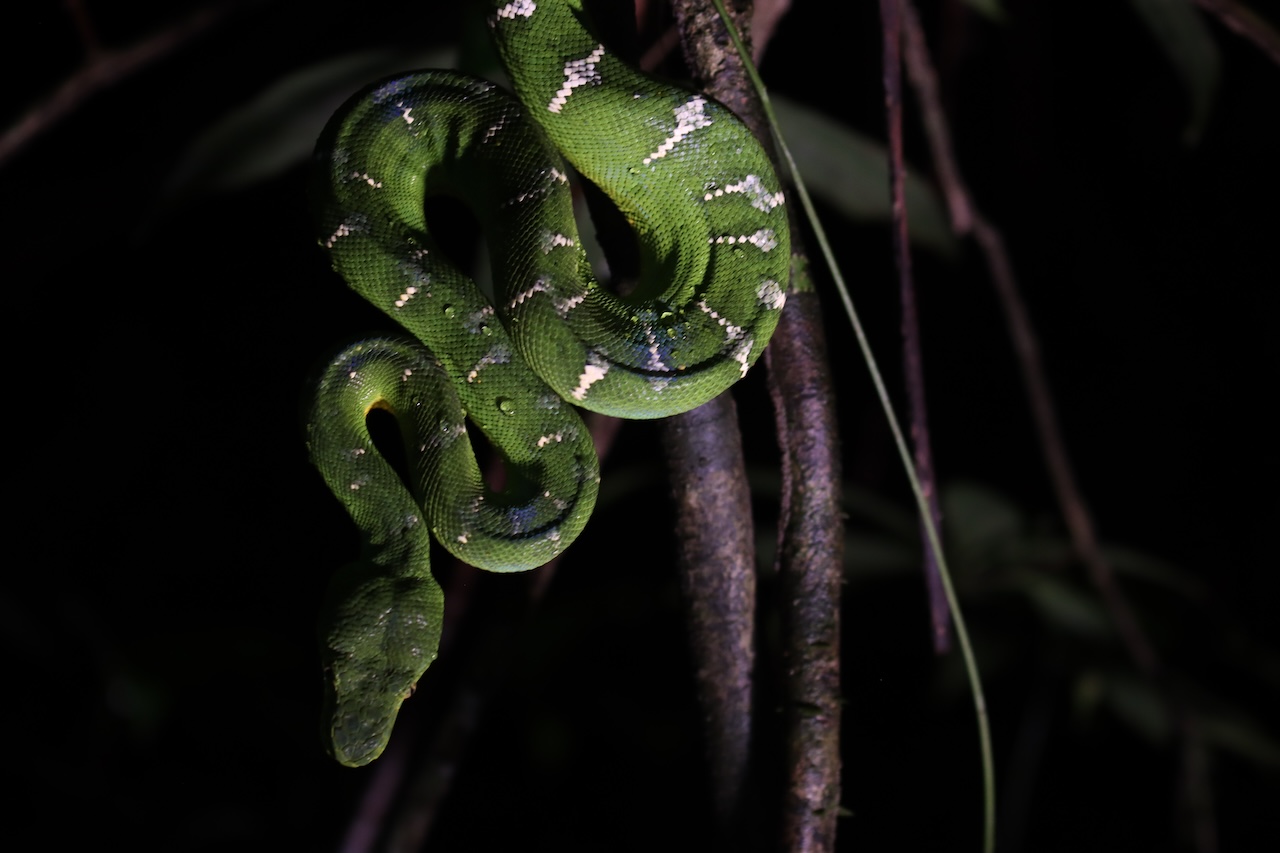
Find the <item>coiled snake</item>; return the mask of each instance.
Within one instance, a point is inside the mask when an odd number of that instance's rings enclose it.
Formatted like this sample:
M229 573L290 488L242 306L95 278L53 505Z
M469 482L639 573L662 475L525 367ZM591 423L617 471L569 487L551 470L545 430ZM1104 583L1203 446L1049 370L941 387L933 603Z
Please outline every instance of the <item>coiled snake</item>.
M379 82L355 96L330 120L317 148L319 239L350 286L413 335L364 340L333 359L318 383L307 426L310 456L367 541L359 559L335 576L322 616L321 637L327 675L325 724L335 759L352 767L367 763L382 753L400 705L436 655L444 598L427 565L431 534L462 561L493 571L520 571L542 565L569 546L584 526L595 504L600 472L591 439L573 406L627 418L657 418L684 412L716 396L744 375L768 342L783 304L789 264L789 238L781 188L766 155L747 129L716 101L640 74L607 50L587 28L579 0L493 1L487 22L519 100L481 78L430 70ZM635 294L620 299L593 280L573 217L569 176L561 155L610 197L636 232L643 276ZM443 255L427 230L422 199L435 193L457 196L474 212L489 242L497 292L492 302ZM408 451L410 489L376 450L365 423L375 407L395 415ZM496 494L483 481L465 430L468 420L483 433L505 461L509 486Z

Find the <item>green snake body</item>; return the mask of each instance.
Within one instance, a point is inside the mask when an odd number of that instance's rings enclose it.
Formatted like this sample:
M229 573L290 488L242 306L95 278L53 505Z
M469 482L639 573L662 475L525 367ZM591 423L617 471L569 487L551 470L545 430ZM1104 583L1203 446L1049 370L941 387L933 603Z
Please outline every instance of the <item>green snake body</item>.
M353 767L375 759L383 750L400 705L436 654L444 599L427 566L431 534L462 561L497 572L541 566L565 549L583 528L595 504L600 472L590 437L573 405L629 419L664 417L701 405L741 378L764 350L783 304L790 258L784 199L766 155L740 121L715 101L642 75L608 52L588 30L576 0L493 2L489 27L520 100L485 81L453 72L419 72L376 84L353 98L331 121L318 145L320 234L334 267L358 293L392 317L417 340L379 338L352 345L331 362L318 384L308 423L310 456L367 539L360 558L337 575L324 608L321 639L327 669L326 732L336 759ZM609 196L633 227L640 247L642 278L634 294L621 299L595 283L574 222L567 169L557 150ZM443 255L427 230L422 199L435 193L457 196L473 211L490 244L496 292L492 302ZM374 446L365 419L377 407L393 413L405 440L412 494ZM509 486L498 494L484 484L466 433L466 420L482 431L504 460Z

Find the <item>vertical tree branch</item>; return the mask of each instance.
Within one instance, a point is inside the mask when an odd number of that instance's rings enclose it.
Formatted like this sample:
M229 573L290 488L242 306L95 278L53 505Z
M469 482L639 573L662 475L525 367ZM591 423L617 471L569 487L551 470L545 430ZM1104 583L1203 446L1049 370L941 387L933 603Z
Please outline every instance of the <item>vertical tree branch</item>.
M823 853L834 849L840 792L839 610L842 575L843 530L840 506L840 468L833 394L820 307L809 281L800 225L790 206L793 268L786 307L766 355L782 457L783 480L782 515L779 521L779 564L785 668L786 762L787 774L781 823L782 849L796 853ZM733 107L772 154L772 143L762 112L736 52L731 55L726 34L707 0L685 5L702 12L681 30L698 34L697 45L687 47L699 68L717 70L709 93ZM747 16L743 2L730 7L739 31Z
M708 749L719 848L736 849L746 840L744 796L750 767L756 595L756 562L750 502L736 408L728 392L696 410L663 421L662 438L679 519L676 528L682 584L689 614L689 632ZM740 63L711 4L678 2L673 5L686 58L703 88L740 114L751 91Z
M963 180L952 149L949 129L941 103L937 81L914 5L908 0L902 0L904 8L903 21L908 71L925 116L924 122L939 179L944 183L954 230L960 233L965 224L981 248L1003 308L1038 432L1048 471L1074 547L1098 589L1133 660L1149 675L1157 669L1156 657L1122 593L1101 550L1091 512L1077 484L1060 429L1054 403L1029 314L1019 292L1009 257L1000 234L977 210Z
M793 263L793 287L767 355L783 462L786 511L780 521L779 569L781 574L788 734L786 752L788 790L784 804L782 849L794 853L825 853L834 850L840 793L839 725L840 721L840 600L844 536L840 500L841 472L833 393L819 301L812 290L797 291L794 282L808 282L802 257Z
M706 740L719 845L726 850L737 847L747 783L752 733L752 688L756 591L754 532L736 406L727 392L695 410L663 421L662 437L675 504L679 570L688 613L688 628Z
M1060 427L1055 405L1029 313L1023 301L1002 235L978 210L964 181L954 154L949 127L941 102L938 82L915 7L911 0L902 0L907 69L919 101L937 175L944 188L953 228L959 234L971 233L983 253L1002 307L1020 368L1048 474L1076 554L1098 592L1125 649L1135 666L1154 683L1171 712L1182 738L1185 765L1181 785L1189 836L1198 850L1208 853L1217 849L1216 822L1205 776L1204 745L1197 715L1167 682L1160 657L1147 637L1102 550L1091 509L1079 487ZM1228 0L1202 0L1205 8L1235 6Z
M784 490L779 549L786 670L786 786L781 823L783 850L815 853L833 850L840 790L839 721L839 615L843 541L842 518L839 507L840 474L833 401L820 308L809 283L798 223L792 214L793 276L786 307L766 355L783 459ZM710 0L679 0L675 4L688 60L713 96L735 110L771 152L770 133L746 71ZM729 11L740 33L749 17L750 2L735 2Z
M64 0L64 5L72 19L87 57L92 58L101 52L101 46L91 19L83 0Z
M934 528L941 533L941 516L930 444L918 319L911 263L905 193L905 167L903 149L901 77L901 15L898 0L880 0L884 49L882 65L889 147L889 168L892 221L892 244L901 295L904 376L907 393L914 461L917 474ZM925 521L921 519L924 553L923 568L928 595L935 652L942 654L950 648L950 614L940 575L939 561L923 528Z

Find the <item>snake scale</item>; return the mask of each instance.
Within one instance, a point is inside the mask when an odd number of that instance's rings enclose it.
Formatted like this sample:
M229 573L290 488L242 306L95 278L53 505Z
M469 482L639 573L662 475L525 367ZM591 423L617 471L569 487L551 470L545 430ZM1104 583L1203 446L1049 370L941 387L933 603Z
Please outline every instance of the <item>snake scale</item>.
M585 526L598 494L599 467L590 436L573 406L627 418L662 418L697 407L741 379L768 342L784 302L790 253L782 190L766 155L747 129L720 103L634 71L592 36L580 0L490 0L488 25L517 97L481 79L450 71L423 71L378 82L351 98L330 121L317 146L316 204L321 244L347 284L413 336L367 339L350 346L328 364L317 384L306 427L311 459L361 531L365 543L358 559L334 576L321 617L320 639L326 672L325 740L338 762L359 767L382 754L401 704L437 654L444 598L428 566L431 535L465 563L493 571L521 571L542 565L566 549ZM621 298L594 281L573 217L569 170L562 157L609 196L636 233L642 276L634 294ZM427 230L423 201L429 195L454 195L474 213L491 248L496 294L491 302L441 251ZM407 450L408 486L378 452L365 423L374 408L395 416ZM466 421L482 432L504 461L509 484L499 493L485 485L468 438Z

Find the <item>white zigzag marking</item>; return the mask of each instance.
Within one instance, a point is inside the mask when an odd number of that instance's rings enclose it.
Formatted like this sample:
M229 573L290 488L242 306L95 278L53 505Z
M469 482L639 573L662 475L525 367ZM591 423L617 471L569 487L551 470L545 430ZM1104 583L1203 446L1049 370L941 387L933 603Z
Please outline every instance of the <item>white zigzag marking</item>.
M574 240L567 236L561 233L552 233L544 236L542 243L542 248L543 254L549 254L553 249L563 247L571 247L575 245Z
M709 239L709 244L724 244L733 245L737 243L750 243L766 253L778 245L775 232L771 229L760 229L753 234L736 236L730 235L721 236Z
M531 0L515 0L496 11L493 16L493 20L502 19L513 19L517 17L529 18L536 9L535 3Z
M604 57L605 51L604 45L598 45L586 58L568 61L564 67L565 82L548 105L549 112L560 113L575 88L585 85L598 85L603 81L596 64Z
M645 332L649 345L648 349L649 353L648 369L656 372L665 370L666 366L662 360L660 354L660 349L657 338L651 328L647 328Z
M784 306L786 298L785 292L777 282L767 278L758 287L756 295L762 305L773 310L779 310Z
M713 122L703 114L707 102L703 97L695 96L694 98L674 110L677 123L675 128L669 136L660 144L656 150L643 160L644 165L648 165L654 160L664 157L686 136L697 129L709 126Z
M697 304L700 309L724 328L726 335L726 339L731 341L740 338L743 332L743 327L737 326L730 323L728 319L709 307L704 298L700 299Z
M522 193L503 202L503 208L521 204L529 200L544 196L552 192L553 188L550 184L544 184L533 189ZM553 166L548 169L543 170L539 173L540 177L548 176L554 183L563 184L569 184L568 176Z
M784 195L781 191L771 194L765 187L760 177L755 175L747 175L740 183L727 185L723 189L718 188L713 192L709 192L704 195L704 200L708 201L727 194L742 193L751 196L751 202L752 206L764 212L769 212L774 208L784 203Z
M579 378L579 384L570 394L578 401L584 400L590 387L605 376L609 369L609 364L598 360L593 363L589 360Z
M481 144L484 144L495 138L500 131L504 129L508 120L508 115L504 112L496 123L488 128L484 136L481 141Z
M324 244L326 248L332 248L339 239L349 236L354 233L364 230L364 223L362 218L358 216L349 221L344 221L339 224L331 236L327 238Z
M405 304L417 294L420 290L415 286L408 286L394 301L395 308L403 308Z
M740 363L740 378L746 375L750 367L749 360L750 354L752 350L754 341L752 337L748 336L741 341L735 349L733 353L733 358Z
M507 303L507 310L511 311L539 293L550 294L551 290L547 282L540 278L530 287L516 294L514 298ZM554 301L555 310L562 318L587 299L586 291L578 294Z
M538 293L547 293L547 286L544 280L540 279L530 287L516 295L508 304L508 311L523 303L526 299L530 299Z

